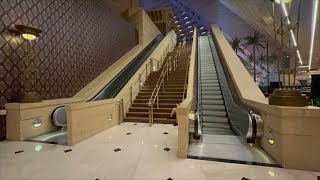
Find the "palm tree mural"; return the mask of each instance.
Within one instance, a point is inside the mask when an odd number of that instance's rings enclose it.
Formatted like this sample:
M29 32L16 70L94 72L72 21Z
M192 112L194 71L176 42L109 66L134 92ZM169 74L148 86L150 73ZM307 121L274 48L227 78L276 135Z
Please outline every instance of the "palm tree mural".
M240 38L236 36L235 36L230 43L231 45L233 50L234 50L237 54L239 50L240 52L244 53L243 49L241 47L241 38Z
M249 35L243 38L245 39L243 40L247 41L243 44L244 48L247 48L248 46L252 46L253 51L253 55L254 61L253 60L254 66L254 80L256 83L256 59L255 61L256 55L256 50L260 51L259 50L259 47L264 48L264 46L262 44L263 38L264 38L262 34L258 31L253 31L255 32L251 35Z

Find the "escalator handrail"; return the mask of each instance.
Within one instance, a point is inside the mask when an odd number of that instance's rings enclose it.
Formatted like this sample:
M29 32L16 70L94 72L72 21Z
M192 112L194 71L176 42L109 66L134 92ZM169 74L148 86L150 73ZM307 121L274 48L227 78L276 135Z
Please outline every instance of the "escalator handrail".
M137 58L138 58L143 54L144 54L146 49L155 42L159 38L163 39L163 35L160 34L154 38L137 56L136 54L136 57L119 72L101 91L98 91L100 92L88 101L95 101L96 98L103 93L105 89L109 87L109 85L113 83L119 76L129 68L132 63L134 63ZM114 96L113 95L113 99L121 90L124 87L126 83L127 82L123 83L122 87L118 89ZM158 44L159 46L159 43ZM145 60L144 61L145 63Z
M96 98L108 88L127 68L131 66L133 62L143 54L146 53L145 51L150 48L151 45L156 42L155 46L150 53L150 55L153 51L160 43L163 38L163 36L164 35L160 34L154 38L138 55L135 55L137 56L113 78L103 89L87 102L92 101L96 100L94 99ZM52 121L55 121L54 118L57 118L59 114L55 113L59 111L61 112L65 111L65 106L59 106L53 110L52 115L51 114ZM115 90L118 92L115 92L113 98L118 94L125 85L128 82L124 82L121 86L122 86L122 88ZM63 117L60 116L60 118L64 118L66 119L62 122L67 122L67 118L66 115ZM142 61L145 62L148 58L147 56L147 58ZM142 62L141 65L143 64ZM132 73L131 76L132 78ZM131 79L130 77L129 79Z

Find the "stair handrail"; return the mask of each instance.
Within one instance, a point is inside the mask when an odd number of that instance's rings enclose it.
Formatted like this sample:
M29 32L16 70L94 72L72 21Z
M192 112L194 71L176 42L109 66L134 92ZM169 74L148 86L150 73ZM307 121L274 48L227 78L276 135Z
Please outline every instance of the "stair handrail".
M150 98L148 103L149 109L149 126L152 126L154 120L153 115L153 105L156 100L157 100L157 110L159 107L159 92L162 86L163 93L164 91L164 84L165 76L167 76L167 80L168 80L169 70L169 62L171 58L170 59L171 55L165 65L165 66L160 75Z
M163 93L165 90L165 83L164 85L165 75L167 80L169 79L169 71L171 74L172 68L172 60L173 62L173 70L175 71L177 67L177 60L176 58L172 58L172 56L169 56L167 61L166 62L165 66L160 75L154 89L148 102L149 110L149 126L152 126L154 120L153 115L153 106L156 100L157 100L157 110L159 107L159 92L162 86ZM178 46L178 56L180 56L181 52L181 46Z
M189 60L187 65L185 77L184 85L183 89L184 87L183 92L182 101L184 101L185 97L188 84L188 76L189 72L190 64L191 57L189 57Z
M129 95L128 102L129 100L129 107L131 107L134 100L133 97L133 87L135 87L139 82L139 88L138 92L140 92L142 88L143 84L142 79L142 75L145 79L145 81L150 73L150 72L154 71L151 66L152 66L153 62L154 61L158 62L158 65L162 64L164 62L151 57L149 61L146 64L144 69L140 72L138 77L125 93ZM120 103L120 119L119 123L122 123L124 119L126 111L125 113L124 108L124 98L122 98L119 103ZM161 59L165 59L167 53L164 53L161 57ZM166 50L168 48L167 46ZM159 70L158 68L157 71Z

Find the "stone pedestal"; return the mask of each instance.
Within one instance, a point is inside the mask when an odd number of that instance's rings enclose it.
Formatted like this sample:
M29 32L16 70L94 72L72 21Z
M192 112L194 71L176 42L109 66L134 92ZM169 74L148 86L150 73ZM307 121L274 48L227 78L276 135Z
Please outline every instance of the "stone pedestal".
M307 97L302 95L300 90L288 89L278 89L274 91L274 94L270 96L269 100L269 104L271 105L284 106L288 106L299 107L308 106L308 99Z

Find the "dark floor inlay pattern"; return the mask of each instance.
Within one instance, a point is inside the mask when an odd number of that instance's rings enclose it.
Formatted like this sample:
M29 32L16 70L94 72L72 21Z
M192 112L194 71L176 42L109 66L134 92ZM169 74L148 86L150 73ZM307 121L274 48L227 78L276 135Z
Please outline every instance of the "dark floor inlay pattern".
M68 149L63 152L67 153L73 151L71 150L73 149Z
M23 150L19 150L21 151L16 151L15 154L23 153L25 151Z
M171 149L167 147L168 148L166 148L162 150L168 151L172 150Z
M166 135L170 133L167 132L162 133Z
M122 151L120 150L122 149L118 148L113 150L116 152Z
M136 123L132 125L138 125Z
M318 176L318 180L320 180L320 176Z
M131 135L133 133L126 133L126 135Z
M240 180L251 180L249 179L244 177Z
M167 180L174 180L172 178L168 178Z

